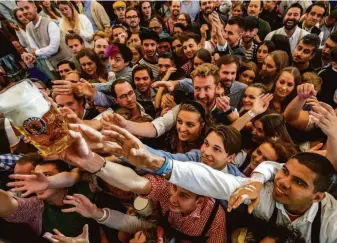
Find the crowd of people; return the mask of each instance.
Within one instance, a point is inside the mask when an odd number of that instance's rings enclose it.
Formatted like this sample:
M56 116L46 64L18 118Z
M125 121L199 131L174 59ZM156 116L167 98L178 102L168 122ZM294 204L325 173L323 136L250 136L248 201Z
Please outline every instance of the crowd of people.
M21 243L54 242L69 243L184 242L235 243L261 242L290 243L337 243L337 80L337 9L332 1L261 0L105 1L87 0L65 1L50 1L0 0L0 91L5 92L22 80L30 80L67 121L72 144L62 152L46 156L33 146L31 137L23 135L5 114L0 114L0 242Z

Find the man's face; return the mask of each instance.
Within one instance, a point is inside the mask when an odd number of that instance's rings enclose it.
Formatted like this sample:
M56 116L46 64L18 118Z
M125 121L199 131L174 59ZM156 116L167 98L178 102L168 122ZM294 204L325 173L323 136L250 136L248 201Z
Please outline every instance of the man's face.
M226 151L224 147L224 144L221 136L214 132L211 132L204 140L204 142L200 150L201 152L202 159L202 163L203 163L217 170L221 170L225 168L229 162L233 159L233 156L230 156Z
M125 16L126 8L122 7L117 7L119 8L114 9L114 12L120 22L125 22Z
M188 59L192 59L195 53L199 48L198 47L198 43L193 39L192 38L188 39L189 40L183 42L183 50L184 54Z
M105 55L106 50L108 49L109 45L108 41L102 38L98 39L97 39L94 44L94 49L95 53L99 56L100 59L104 61L108 59L107 58Z
M325 9L319 6L313 6L311 10L307 15L306 20L305 18L305 23L306 27L312 27L316 25L319 22L323 16L325 12Z
M214 6L213 1L205 0L201 0L200 3L200 9L202 13L203 11L203 14L207 16L211 14L214 10Z
M136 11L135 10L131 10L126 13L126 22L131 28L135 28L139 26L139 24L140 20L138 15Z
M329 38L328 38L322 49L322 59L326 61L330 61L332 57L331 58L331 53L333 49L337 47L337 43L333 41Z
M203 201L202 197L197 198L196 194L195 194L180 187L172 184L170 188L169 208L171 212L177 213L188 214L192 212L196 207L197 205Z
M154 19L150 21L148 28L154 31L159 35L163 30L163 27L159 21L155 19Z
M149 39L145 39L144 41L143 39L142 46L144 53L144 55L148 57L154 57L156 55L157 47L157 42L154 40Z
M140 70L136 72L135 71L134 78L134 83L136 88L140 93L144 93L149 91L151 86L151 84L152 82L148 72L146 71L148 70Z
M290 30L294 29L298 24L301 16L301 10L299 8L293 7L294 8L290 8L284 17L283 22L285 29Z
M170 42L166 41L161 41L163 42L159 42L158 45L158 54L167 53L165 52L170 53L171 51L171 46Z
M36 19L37 15L37 9L35 5L27 1L18 1L17 4L18 8L22 9L24 15L28 20L32 21Z
M33 163L29 162L28 162L24 164L16 164L14 170L14 174L17 174L30 175L34 169Z
M179 15L180 11L180 2L178 1L173 1L171 2L170 11L171 15L175 16L176 18Z
M235 24L236 25L231 25L227 24L224 31L224 37L227 41L230 47L233 47L237 46L241 38L242 38L243 32L239 27L239 26Z
M136 99L136 95L131 85L127 82L119 84L118 84L115 86L116 98L117 96L116 100L119 106L129 109L133 109L137 107Z
M313 46L304 44L303 41L300 41L297 45L292 55L293 59L293 62L297 64L304 64L310 61L310 59L314 56L314 52L315 48Z
M267 0L265 1L264 2L264 9L268 11L272 11L276 6L277 5L277 1L273 1Z
M132 44L134 45L141 46L141 41L139 37L139 34L132 34L129 39L128 41L128 45Z
M258 28L255 28L251 30L248 29L243 32L242 40L243 42L248 44L249 43L252 41L253 41L254 37L256 36L258 32Z
M109 64L112 71L114 72L118 72L123 70L128 64L128 62L125 62L125 61L120 53L118 53L115 55L110 56L109 60Z
M48 163L41 165L37 165L35 168L35 172L39 173L43 173L46 177L57 175L55 174L59 174L59 172L54 164L49 164ZM64 197L64 195L60 193L63 189L47 189L36 193L38 198L38 199L47 201L51 199L54 199L60 194L60 196Z
M67 45L68 43L68 46L71 50L73 55L77 55L81 50L85 48L84 42L83 44L77 39L69 39Z
M120 35L124 33L126 37L127 35L127 34L126 30L122 27L117 27L119 28L114 28L112 32L112 34L113 40L117 40Z
M213 76L201 77L197 76L193 79L194 95L195 100L201 104L207 109L211 108L215 101L216 95L216 90L217 86L215 83L214 77Z
M319 192L315 193L314 191L315 189L314 182L316 178L316 174L311 170L307 167L299 163L297 159L290 159L276 174L274 181L274 185L273 196L277 202L285 205L285 208L296 205L303 205L307 206L314 202L320 201L319 198L323 194Z
M64 79L65 81L66 77L71 70L72 72L72 69L71 69L69 64L65 63L67 64L63 64L58 67L58 70L60 75L63 81Z
M270 143L263 143L252 153L249 167L250 166L254 169L261 163L265 161L276 161L278 160L278 156L275 150Z
M57 97L56 95L55 102L57 103L58 107L67 107L73 111L80 119L82 119L84 111L84 105L83 103L76 100L73 95L58 95Z
M221 65L219 72L220 76L220 81L223 87L228 88L230 88L235 80L236 77L237 67L236 63L230 63L232 64L225 65Z
M160 77L164 77L169 68L174 66L174 64L172 60L167 58L159 58L158 61L158 69Z
M179 27L173 27L173 35L179 34L183 33L183 30Z
M254 0L250 1L250 2L248 6L248 7L247 11L249 17L250 16L258 17L260 13L262 10L261 5L261 1L259 0Z

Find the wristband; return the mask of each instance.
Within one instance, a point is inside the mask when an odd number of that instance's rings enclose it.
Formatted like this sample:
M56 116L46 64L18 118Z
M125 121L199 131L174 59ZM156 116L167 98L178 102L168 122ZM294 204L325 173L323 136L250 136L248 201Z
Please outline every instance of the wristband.
M106 210L104 209L106 208L102 209L103 211L103 216L100 218L95 221L102 221L106 218L107 214Z
M97 171L92 173L94 175L95 175L102 171L103 169L103 167L104 169L107 163L106 159L104 157L103 160L104 158L104 163L102 167L98 170Z
M247 112L251 119L252 119L256 116L252 110L250 110Z
M165 171L169 163L169 161L165 156L165 161L161 168L159 170L155 171L155 174L160 175Z

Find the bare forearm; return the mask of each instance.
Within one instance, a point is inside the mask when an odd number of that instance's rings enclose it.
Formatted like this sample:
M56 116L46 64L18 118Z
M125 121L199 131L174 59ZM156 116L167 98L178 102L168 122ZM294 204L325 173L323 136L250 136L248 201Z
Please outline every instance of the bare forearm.
M327 152L326 156L330 161L334 167L337 172L337 136L329 136L327 142Z
M129 131L131 133L136 136L147 137L156 137L157 133L157 132L154 126L149 122L140 123L136 123L131 121L128 121L127 120L125 129Z
M285 110L284 115L287 122L291 122L299 118L301 110L304 105L306 101L305 99L301 99L297 96L289 103Z
M49 183L48 188L65 188L70 187L77 183L80 179L80 175L79 168L78 170L77 168L70 172L62 172L53 176L48 177Z
M132 169L112 162L108 161L105 167L97 175L109 184L125 191L131 191L140 194L148 194L151 190L149 180L136 174Z
M238 118L235 122L231 124L231 127L233 127L237 129L239 131L240 131L244 128L247 123L251 121L251 118L248 113L245 113L244 115Z
M238 112L234 111L228 115L227 118L231 123L235 122L239 117L239 116Z
M100 120L83 120L84 124L89 126L95 129L95 130L99 130L98 131L102 129L102 124Z
M16 211L18 207L18 202L11 196L6 192L2 190L0 190L0 217L4 217L9 215Z

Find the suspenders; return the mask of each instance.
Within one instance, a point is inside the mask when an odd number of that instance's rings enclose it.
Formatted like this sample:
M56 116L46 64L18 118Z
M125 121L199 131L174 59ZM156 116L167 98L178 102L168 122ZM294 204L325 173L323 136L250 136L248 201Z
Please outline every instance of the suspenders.
M318 243L320 242L319 238L320 238L321 217L321 202L319 202L318 210L316 215L312 224L311 233L311 243ZM278 208L277 210L276 204L272 215L269 221L270 222L274 224L276 224L277 220Z

